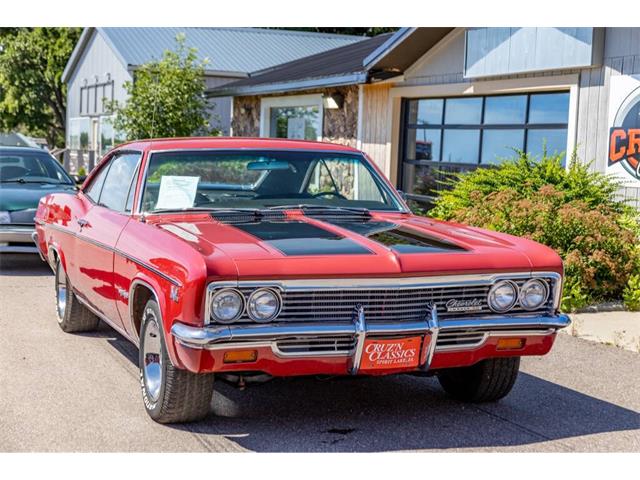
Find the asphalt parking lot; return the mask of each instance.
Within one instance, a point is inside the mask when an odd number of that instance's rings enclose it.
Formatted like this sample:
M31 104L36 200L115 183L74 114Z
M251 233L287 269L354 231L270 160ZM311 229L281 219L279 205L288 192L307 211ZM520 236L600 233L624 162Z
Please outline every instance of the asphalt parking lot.
M434 379L409 376L318 380L314 378L278 379L241 390L225 382L218 381L209 417L200 423L178 426L161 426L151 421L144 411L138 387L137 349L104 324L95 334L65 335L56 324L53 299L53 275L36 255L0 255L0 451L198 451L225 452L248 451L271 452L294 451L368 452L416 450L427 451L640 451L640 355L613 346L597 344L565 335L559 336L555 349L547 357L523 359L521 373L512 394L498 404L466 405L446 398Z

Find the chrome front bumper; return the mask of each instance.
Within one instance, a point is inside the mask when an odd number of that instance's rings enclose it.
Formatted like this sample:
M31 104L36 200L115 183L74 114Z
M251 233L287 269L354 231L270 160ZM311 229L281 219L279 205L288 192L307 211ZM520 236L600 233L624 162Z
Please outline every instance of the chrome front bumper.
M460 330L478 330L484 333L483 341L492 335L499 336L518 334L548 335L571 324L569 317L563 314L542 316L538 315L513 317L505 316L480 317L471 319L449 319L439 323L436 309L432 307L425 320L417 322L387 323L367 323L363 307L357 307L352 322L283 323L243 325L221 325L201 327L195 327L176 322L170 331L178 343L189 348L212 350L270 346L276 354L280 353L277 346L278 341L289 339L323 338L349 335L356 339L355 349L348 355L352 357L352 373L357 373L366 337L381 337L411 335L424 335L426 348L421 364L421 369L428 369L435 352L439 333ZM290 357L297 355L279 355Z
M0 253L38 253L38 250L34 244L31 236L35 233L35 227L27 226L4 225L0 225ZM6 245L9 243L20 243L25 245Z

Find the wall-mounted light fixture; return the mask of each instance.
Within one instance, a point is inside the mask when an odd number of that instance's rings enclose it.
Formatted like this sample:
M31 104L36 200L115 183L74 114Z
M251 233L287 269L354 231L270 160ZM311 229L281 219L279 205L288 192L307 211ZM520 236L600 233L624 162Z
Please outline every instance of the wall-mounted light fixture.
M331 93L333 94L323 96L323 100L324 108L327 109L342 109L344 102L344 95L338 92Z

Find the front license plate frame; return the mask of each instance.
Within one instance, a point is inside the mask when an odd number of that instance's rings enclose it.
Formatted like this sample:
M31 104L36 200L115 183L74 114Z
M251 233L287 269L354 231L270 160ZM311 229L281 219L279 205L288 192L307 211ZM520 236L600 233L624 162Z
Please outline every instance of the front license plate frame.
M421 356L421 349L424 339L423 335L398 338L384 339L367 338L364 343L359 369L361 371L377 371L407 369L414 369L419 367Z

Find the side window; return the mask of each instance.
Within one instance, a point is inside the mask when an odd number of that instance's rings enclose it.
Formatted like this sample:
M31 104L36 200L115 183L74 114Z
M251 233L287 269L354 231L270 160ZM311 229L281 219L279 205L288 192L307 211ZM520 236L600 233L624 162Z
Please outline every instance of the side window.
M110 162L106 163L93 179L91 184L84 190L85 195L87 196L96 203L98 203L101 191L105 181L106 175L110 167Z
M140 165L139 163L135 170L132 180L130 184L125 209L126 212L131 212L133 207L133 201L135 192L136 184L136 179L138 175Z
M104 181L104 185L100 195L99 204L113 210L120 211L125 211L126 205L135 171L141 154L135 153L127 153L116 157L111 161L111 165Z

